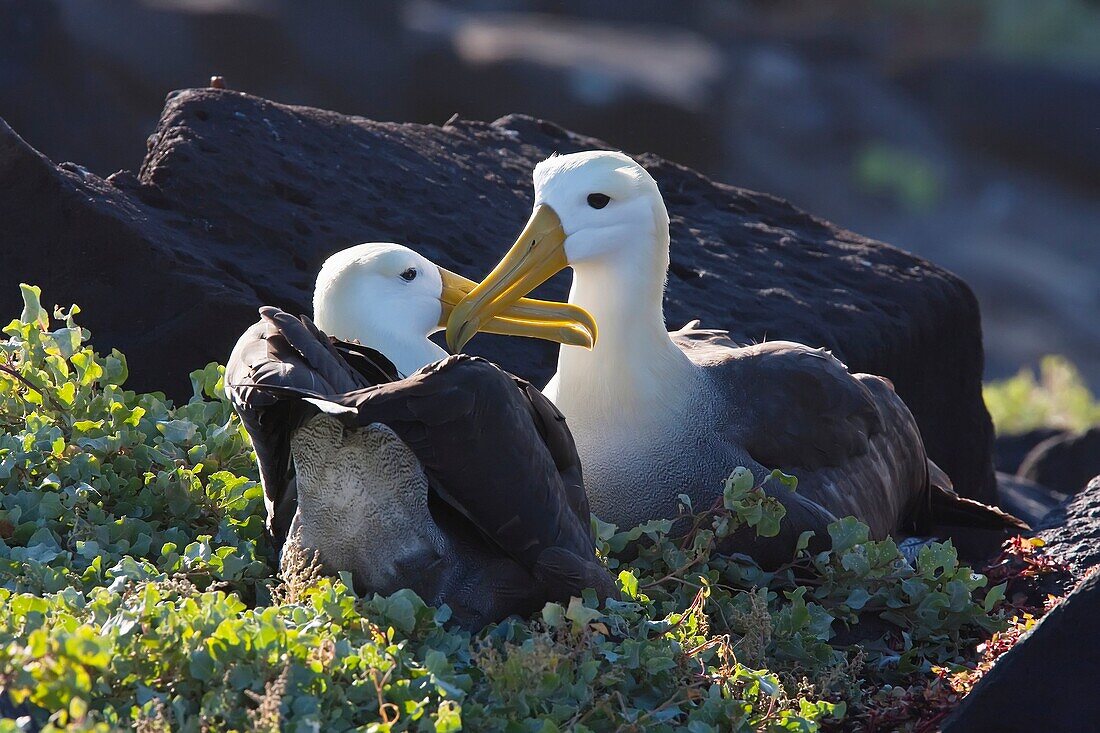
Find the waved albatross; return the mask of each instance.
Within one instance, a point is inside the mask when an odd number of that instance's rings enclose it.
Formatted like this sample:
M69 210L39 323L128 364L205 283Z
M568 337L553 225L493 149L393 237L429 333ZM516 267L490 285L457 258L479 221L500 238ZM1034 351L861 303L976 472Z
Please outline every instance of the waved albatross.
M602 519L624 526L676 515L679 494L686 493L699 509L713 504L732 468L745 465L760 481L775 467L798 477L797 494L780 488L768 489L788 510L783 534L771 542L754 542L751 552L759 562L785 561L800 531L811 528L823 539L827 523L850 514L867 523L874 539L897 533L930 533L933 504L944 509L947 523L977 524L994 530L1013 525L1013 518L955 495L946 476L927 459L916 421L885 378L851 372L827 351L782 340L739 347L725 331L697 329L697 321L669 334L664 326L663 297L669 263L669 216L655 181L638 163L622 153L597 151L550 157L534 168L534 210L519 238L492 272L454 309L447 327L448 344L457 351L490 319L566 266L575 270L568 301L590 312L601 330L592 350L564 346L559 350L558 370L544 392L568 418L582 459L592 510Z
M473 629L515 613L528 614L550 600L565 600L591 586L603 597L616 596L615 584L595 558L588 503L575 447L561 414L535 388L480 358L448 355L426 338L442 324L449 309L473 284L397 244L368 244L340 252L326 262L317 281L314 306L317 324L359 344L332 339L310 321L268 306L260 309L261 319L240 338L226 368L226 389L253 442L259 463L273 542L279 548L294 531L329 571L350 570L357 591L387 594L408 586L433 605L448 603L458 624ZM524 300L489 326L502 332L590 344L585 317L574 323L578 308Z

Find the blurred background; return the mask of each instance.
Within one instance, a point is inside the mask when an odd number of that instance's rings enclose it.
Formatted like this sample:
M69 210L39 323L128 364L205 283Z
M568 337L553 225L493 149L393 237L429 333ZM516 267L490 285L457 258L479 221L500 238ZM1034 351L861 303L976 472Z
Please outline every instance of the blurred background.
M296 0L0 0L0 114L24 139L57 162L72 161L100 175L139 167L166 94L176 88L205 86L211 75L224 75L228 87L274 99L378 119L441 124L454 114L479 120L525 111L634 152L654 151L731 184L776 194L819 216L932 259L968 280L982 304L989 378L1006 376L1050 353L1066 354L1094 389L1100 386L1100 0L641 0L619 3L535 0L300 2Z

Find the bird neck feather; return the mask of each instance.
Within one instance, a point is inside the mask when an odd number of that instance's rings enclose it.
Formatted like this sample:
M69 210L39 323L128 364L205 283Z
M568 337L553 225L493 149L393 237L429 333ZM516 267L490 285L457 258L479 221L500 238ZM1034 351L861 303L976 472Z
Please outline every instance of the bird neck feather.
M315 303L315 322L322 331L337 338L349 341L356 341L379 352L391 361L402 375L407 376L424 366L447 357L447 352L423 335L415 333L400 333L386 326L386 320L378 317L367 319L355 309L326 308L324 301Z
M666 217L664 225L646 233L652 243L651 256L638 256L640 247L622 247L601 258L575 264L569 302L585 308L594 316L599 328L597 343L592 350L562 345L554 387L559 406L567 415L577 411L609 410L628 419L639 410L676 411L696 376L694 366L670 338L664 324L663 299L668 263L668 230Z
M373 347L392 361L402 376L407 376L427 365L443 359L448 355L445 350L424 336L401 338L394 337L388 344L381 347Z

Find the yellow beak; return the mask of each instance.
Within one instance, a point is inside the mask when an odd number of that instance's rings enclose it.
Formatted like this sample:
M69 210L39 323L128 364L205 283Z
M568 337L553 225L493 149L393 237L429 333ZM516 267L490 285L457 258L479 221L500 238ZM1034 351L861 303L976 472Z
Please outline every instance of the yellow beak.
M545 339L560 343L591 348L595 341L596 327L594 319L583 309L571 304L523 298L518 298L487 319L479 330L497 334ZM439 266L442 282L440 327L447 326L454 310L476 287L477 283Z
M557 214L550 206L543 204L536 207L522 232L504 257L484 280L470 291L452 311L446 325L446 340L452 351L457 353L479 331L506 333L495 328L502 317L509 321L517 309L524 310L524 304L536 303L542 306L570 307L573 327L582 323L588 338L586 343L569 342L559 339L551 339L592 349L597 337L596 322L589 313L580 307L567 304L532 301L522 297L568 265L564 249L565 234ZM533 335L514 332L510 335Z

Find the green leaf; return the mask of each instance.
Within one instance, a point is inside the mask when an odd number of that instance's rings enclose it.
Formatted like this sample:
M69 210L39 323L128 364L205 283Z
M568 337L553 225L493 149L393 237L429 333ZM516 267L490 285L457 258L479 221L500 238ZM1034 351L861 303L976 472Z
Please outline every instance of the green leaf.
M866 543L869 537L869 530L867 526L850 516L838 520L828 525L828 531L832 540L832 548L834 552L841 553L859 544Z
M779 483L792 492L796 491L798 482L797 477L785 473L778 469L774 469L766 479L770 481L774 481Z
M76 369L80 386L86 387L95 383L99 378L103 376L103 369L95 359L94 354L88 350L84 350L74 354L70 359L70 361Z
M997 604L1001 602L1005 597L1007 585L1005 582L990 589L986 595L983 604L983 608L986 613L991 613Z
M579 627L583 627L601 617L600 611L585 606L580 598L574 597L569 602L565 615L572 622Z
M171 420L167 421L159 421L156 426L159 432L164 436L165 440L171 443L185 443L193 440L198 430L198 426L187 420Z
M844 602L844 604L854 611L861 610L871 597L867 590L861 587L856 587L851 590Z
M209 652L204 650L200 650L191 654L189 664L189 673L196 679L203 682L207 682L213 679L218 671L215 661Z
M723 501L726 509L734 509L736 503L752 490L755 484L755 479L751 471L744 467L736 467L725 481L723 495Z
M22 283L19 285L24 305L22 312L19 319L22 323L34 325L45 332L49 327L49 314L41 305L40 301L41 289L37 286L33 286Z
M637 598L639 585L637 577L630 570L624 570L619 573L618 579L623 592L630 598Z
M558 603L551 602L544 605L541 615L543 621L549 628L556 628L562 625L565 614L565 609Z
M439 705L434 720L434 731L437 733L452 733L462 730L462 718L461 714L462 710L461 706L456 700L444 700Z

